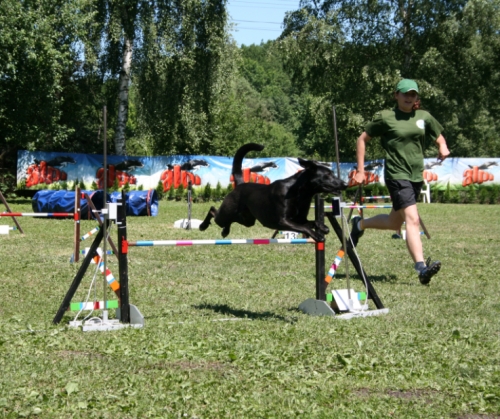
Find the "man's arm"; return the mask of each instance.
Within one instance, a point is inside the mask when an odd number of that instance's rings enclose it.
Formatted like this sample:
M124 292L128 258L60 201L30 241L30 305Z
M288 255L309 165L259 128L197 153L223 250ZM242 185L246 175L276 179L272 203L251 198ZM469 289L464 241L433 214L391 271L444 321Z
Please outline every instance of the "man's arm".
M442 134L440 134L436 140L436 143L438 147L438 160L441 161L445 160L450 154L446 141Z
M357 171L353 179L357 184L361 184L365 182L365 174L364 167L365 159L366 143L371 140L372 136L371 138L366 132L363 132L357 140L356 150L357 164Z

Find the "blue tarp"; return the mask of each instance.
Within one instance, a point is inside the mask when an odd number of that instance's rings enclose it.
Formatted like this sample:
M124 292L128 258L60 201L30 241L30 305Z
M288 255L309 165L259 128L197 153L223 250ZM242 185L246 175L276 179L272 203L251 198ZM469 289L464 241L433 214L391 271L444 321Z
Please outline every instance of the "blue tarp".
M74 213L75 207L75 192L66 190L40 190L32 197L32 207L34 212L47 213ZM97 191L83 191L80 193L87 193L93 204L97 210L102 210L104 203L103 201L104 193L101 189ZM92 218L92 209L89 210L89 206L86 199L80 199L80 218L85 219ZM109 200L109 193L108 195L108 202Z
M75 205L75 192L64 190L41 190L36 193L32 199L32 207L34 212L45 213L74 213ZM126 212L127 216L156 216L158 213L158 198L156 190L152 189L147 191L130 191L126 193ZM82 197L87 194L97 210L101 210L104 205L103 198L105 193L101 190L95 191L82 191ZM86 219L93 218L86 199L82 198L80 202L81 212L80 219ZM114 192L107 195L107 202L116 202L121 196L121 192Z
M130 191L126 193L126 216L158 216L158 196L155 189L151 189L146 191ZM111 195L111 202L117 202L120 197L121 199L121 192L113 192Z

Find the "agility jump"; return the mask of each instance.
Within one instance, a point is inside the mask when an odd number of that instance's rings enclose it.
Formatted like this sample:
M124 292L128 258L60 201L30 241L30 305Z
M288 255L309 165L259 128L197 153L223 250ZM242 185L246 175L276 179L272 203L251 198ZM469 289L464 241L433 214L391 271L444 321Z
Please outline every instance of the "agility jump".
M343 250L338 252L334 263L327 274L325 274L325 242L317 242L310 238L296 239L248 239L218 240L158 240L128 241L127 236L127 228L124 192L122 197L116 205L116 222L118 229L118 244L119 284L114 282L114 291L119 297L119 303L114 303L113 307L119 304L119 311L117 315L122 323L131 323L131 318L141 316L136 307L129 303L128 251L132 247L173 246L178 247L190 247L204 245L262 245L281 244L285 245L310 244L315 244L315 267L316 299L309 298L299 305L299 309L309 314L318 315L335 315L327 300L326 290L344 254ZM99 245L104 238L104 233L107 229L107 220L105 219L105 226L97 231L95 238L82 263L52 323L58 324L71 305L81 307L81 303L70 303L88 267L92 261L99 257ZM372 300L378 310L385 309L362 267L357 256L349 242L346 246L346 252L358 272L359 276L364 279L367 289L366 298ZM334 212L324 213L324 200L316 194L315 219L324 222L325 217L329 219L341 242L343 232L335 217ZM94 306L89 302L88 307L110 307L105 299Z

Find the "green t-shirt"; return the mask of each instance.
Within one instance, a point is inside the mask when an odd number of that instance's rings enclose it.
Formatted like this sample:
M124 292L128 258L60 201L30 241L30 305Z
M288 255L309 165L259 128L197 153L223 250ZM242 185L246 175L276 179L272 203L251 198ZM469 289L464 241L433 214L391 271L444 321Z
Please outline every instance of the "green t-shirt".
M424 159L423 153L426 136L434 141L438 138L443 129L439 122L426 111L422 110L417 110L410 113L403 112L397 108L390 110L385 110L376 114L371 122L366 125L365 132L371 137L381 137L381 143L386 153L384 175L386 179L399 180L408 180L414 182L423 181Z

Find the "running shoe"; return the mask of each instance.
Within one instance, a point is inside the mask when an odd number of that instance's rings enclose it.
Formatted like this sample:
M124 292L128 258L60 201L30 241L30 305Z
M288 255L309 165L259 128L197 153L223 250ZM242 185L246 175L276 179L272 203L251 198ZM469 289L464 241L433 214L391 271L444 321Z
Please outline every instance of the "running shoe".
M425 285L429 284L430 281L433 276L438 273L441 267L441 263L440 261L436 261L431 263L431 259L429 257L426 263L427 266L420 271L419 274L419 279L421 284Z
M353 246L357 246L358 241L362 236L364 234L364 230L359 229L358 224L358 223L361 219L361 217L359 216L355 216L351 221L351 232L350 236Z

